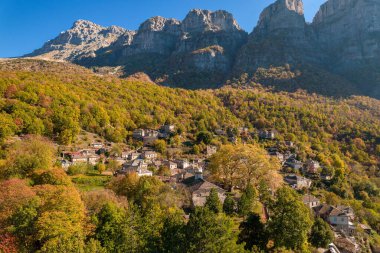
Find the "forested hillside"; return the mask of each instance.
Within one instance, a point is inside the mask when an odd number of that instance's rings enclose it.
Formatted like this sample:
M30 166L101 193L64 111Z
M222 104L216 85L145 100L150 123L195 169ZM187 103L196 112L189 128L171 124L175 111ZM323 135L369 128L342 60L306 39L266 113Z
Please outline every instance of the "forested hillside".
M331 176L332 180L315 179L309 191L330 205L346 205L353 208L359 222L370 226L374 233L360 239L361 245L378 245L380 228L380 101L366 97L353 97L338 99L303 92L276 92L263 87L258 83L244 84L236 82L217 90L199 90L193 91L159 86L138 75L128 79L96 74L87 69L66 63L23 59L0 61L0 190L5 193L0 199L0 251L11 252L79 252L183 252L184 244L187 252L200 252L199 245L204 245L207 252L240 252L260 250L272 252L311 251L312 247L327 246L312 237L319 233L329 234L329 228L324 222L312 217L296 192L280 185L268 189L263 174L278 175L277 168L271 168L274 162L266 158L266 149L275 146L285 150L285 140L295 143L291 150L302 161L313 159L321 164L324 174ZM53 144L71 146L83 131L94 133L114 143L133 146L132 133L136 128L157 129L165 123L177 126L175 135L182 143L175 147L190 146L186 152L200 153L210 144L223 148L210 159L211 168L227 164L243 154L249 157L241 159L258 162L250 156L259 156L258 163L266 165L259 170L255 183L245 183L239 190L239 205L235 209L233 197L227 197L223 206L209 194L206 207L193 210L188 220L184 221L184 209L188 208L186 193L180 188L163 183L155 177L138 177L134 174L109 178L104 190L82 191L74 184L78 178L70 177L54 163L57 150ZM270 222L244 210L242 200L252 199L259 214L266 206L271 216ZM239 128L248 128L250 136L240 135L233 141L216 133L221 129L237 133ZM263 141L259 136L259 130L270 130L276 131L276 139ZM291 228L294 221L299 227L285 236L284 229ZM9 141L16 135L23 137L21 142ZM283 215L288 216L290 224L283 224ZM172 145L172 138L163 145ZM215 184L222 180L215 177Z

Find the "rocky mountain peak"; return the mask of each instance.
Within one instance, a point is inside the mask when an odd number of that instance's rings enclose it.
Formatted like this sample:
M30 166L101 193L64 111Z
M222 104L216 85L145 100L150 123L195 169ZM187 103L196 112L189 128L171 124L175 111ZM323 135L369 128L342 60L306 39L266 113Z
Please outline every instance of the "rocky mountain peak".
M219 10L214 12L206 10L194 9L189 12L185 18L182 23L182 30L185 32L191 32L224 31L229 32L238 31L242 31L236 20L234 18L232 14L226 11Z
M154 17L150 18L141 24L138 30L140 32L146 32L144 31L152 32L165 31L169 31L178 30L179 26L181 22L178 20L174 19L170 19L159 16Z
M71 28L72 29L76 29L76 28L80 29L89 28L96 28L94 27L102 29L103 27L94 23L91 21L79 19L80 20L76 20L73 24Z
M36 50L31 54L26 56L39 56L45 58L49 58L61 60L67 60L72 61L84 56L89 57L95 57L95 51L101 48L108 46L117 40L119 37L127 31L121 27L113 26L107 28L86 20L77 20L69 30L62 32L55 38L44 44L42 48Z
M303 4L302 0L277 0L276 2L270 5L264 9L260 16L257 27L256 26L255 31L256 35L262 33L272 33L282 29L305 29L305 22Z

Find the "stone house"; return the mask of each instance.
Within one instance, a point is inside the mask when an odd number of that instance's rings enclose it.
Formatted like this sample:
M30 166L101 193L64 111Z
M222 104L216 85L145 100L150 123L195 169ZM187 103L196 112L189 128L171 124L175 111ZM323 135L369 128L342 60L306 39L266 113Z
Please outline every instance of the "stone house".
M151 160L156 159L158 155L157 154L156 152L152 151L146 151L142 153L142 158L144 159Z
M341 230L350 235L354 234L356 230L354 223L355 215L351 207L343 206L334 206L326 204L322 204L313 208L314 212L317 217L321 217L323 219L331 225L337 230Z
M289 184L292 188L300 190L301 189L306 189L310 188L311 184L312 184L312 180L306 178L301 176L295 175L289 175L284 178L285 182Z
M312 174L316 174L318 173L320 168L321 168L319 162L315 161L311 159L310 159L306 162L305 167L305 172Z
M312 195L306 194L308 195L304 195L302 198L303 203L311 209L315 207L320 205L320 200L314 196Z
M259 133L259 138L262 139L267 139L271 140L275 139L276 136L276 132L273 130L260 130Z
M184 184L191 194L192 205L195 207L198 206L204 206L207 198L210 194L211 189L213 189L213 188L217 190L219 199L220 199L221 203L223 203L226 197L226 191L218 186L214 184L203 179L203 177L201 173L197 173L196 175L189 178L183 180L182 183Z

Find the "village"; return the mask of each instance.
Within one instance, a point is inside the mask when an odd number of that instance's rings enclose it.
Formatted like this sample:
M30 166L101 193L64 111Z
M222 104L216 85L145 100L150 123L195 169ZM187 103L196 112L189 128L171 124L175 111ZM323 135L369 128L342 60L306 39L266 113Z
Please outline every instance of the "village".
M164 156L155 150L154 145L157 140L166 140L175 133L176 129L174 125L166 124L156 130L150 129L137 129L133 131L132 138L143 145L135 149L127 149L117 153L112 152L112 143L104 142L93 142L86 148L73 151L64 150L60 151L60 164L67 171L71 166L84 164L95 166L100 163L107 164L113 162L113 168L102 172L102 174L116 177L134 172L139 176L157 177L163 182L169 184L173 187L180 185L185 187L190 194L193 207L204 205L212 189L216 189L221 203L226 198L227 192L221 186L208 181L208 159L218 151L218 146L208 144L203 153L193 156L179 157L175 156L170 158ZM262 130L251 134L247 128L242 127L234 131L219 129L215 130L215 136L224 137L231 143L235 143L239 140L245 141L254 136L261 142L265 144L268 155L276 159L281 165L281 174L285 183L302 195L302 201L308 207L315 217L321 218L329 224L334 232L336 247L334 244L330 245L330 252L339 252L337 246L345 252L358 252L361 244L354 238L358 229L371 235L371 228L367 225L358 223L353 210L350 206L330 205L321 201L318 197L311 194L311 190L316 182L328 183L333 177L319 162L311 159L303 161L298 159L296 145L291 141L285 141L281 142L276 139L277 130ZM268 216L268 212L263 213Z

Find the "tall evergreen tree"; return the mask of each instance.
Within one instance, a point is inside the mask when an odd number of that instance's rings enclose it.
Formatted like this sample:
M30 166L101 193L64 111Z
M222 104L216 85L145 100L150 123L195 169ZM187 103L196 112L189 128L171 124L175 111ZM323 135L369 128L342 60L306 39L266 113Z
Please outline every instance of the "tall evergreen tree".
M238 240L238 243L245 243L245 249L250 250L254 247L257 249L261 250L265 250L268 241L267 232L264 225L261 221L261 219L259 215L258 214L250 213L246 220L241 223L240 226L240 232Z
M255 190L252 185L249 184L243 193L239 201L238 202L238 211L239 215L243 216L247 216L252 210L253 205L255 200Z
M224 201L223 205L223 209L224 213L228 215L232 215L235 211L235 202L231 195L232 194L228 194Z
M334 237L333 233L328 224L320 218L317 218L314 223L311 229L310 239L310 243L314 246L318 248L319 247L326 248L330 242L331 243L333 241Z
M222 205L218 195L218 193L216 188L212 188L209 195L206 199L205 207L214 212L214 213L218 213L221 212L222 208Z
M208 252L233 252L235 253L244 252L244 247L237 244L237 236L233 228L233 221L223 214L216 214L207 208L198 208L190 215L190 219L185 228L186 234L186 242L183 248L183 252L191 253Z
M303 248L307 241L307 236L310 231L312 224L311 216L309 210L299 198L296 192L292 189L288 187L283 187L278 190L276 195L277 199L273 205L271 211L272 215L269 224L269 230L276 247L283 247L294 250L298 250Z

